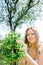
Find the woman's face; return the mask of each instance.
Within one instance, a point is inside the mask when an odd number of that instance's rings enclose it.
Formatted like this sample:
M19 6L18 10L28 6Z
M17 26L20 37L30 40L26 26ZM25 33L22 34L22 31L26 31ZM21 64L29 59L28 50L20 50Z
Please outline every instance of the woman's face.
M36 36L33 30L31 29L30 28L27 32L27 39L29 43L35 43L36 41Z

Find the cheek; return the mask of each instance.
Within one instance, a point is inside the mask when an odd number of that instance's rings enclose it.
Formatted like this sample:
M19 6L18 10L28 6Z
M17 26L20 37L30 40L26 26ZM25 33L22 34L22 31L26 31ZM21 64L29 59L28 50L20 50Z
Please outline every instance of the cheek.
M34 39L35 42L37 40L35 36Z
M36 36L31 37L34 39L32 40L36 40Z
M36 37L34 36L31 38L36 39Z
M34 36L33 42L37 42L37 38L35 37Z

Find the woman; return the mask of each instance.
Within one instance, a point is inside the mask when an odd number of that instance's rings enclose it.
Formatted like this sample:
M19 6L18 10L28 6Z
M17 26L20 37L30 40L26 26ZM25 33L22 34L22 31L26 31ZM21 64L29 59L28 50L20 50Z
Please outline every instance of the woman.
M29 65L43 65L43 60L42 62L43 58L43 45L41 44L40 44L39 40L39 36L37 31L31 27L27 29L25 35L25 41L24 41L26 45L25 49L27 46L27 51L26 53L25 51L26 55L22 61L22 65L26 65L26 64ZM41 50L41 51L40 52L40 50ZM27 64L27 63L28 63L29 64Z

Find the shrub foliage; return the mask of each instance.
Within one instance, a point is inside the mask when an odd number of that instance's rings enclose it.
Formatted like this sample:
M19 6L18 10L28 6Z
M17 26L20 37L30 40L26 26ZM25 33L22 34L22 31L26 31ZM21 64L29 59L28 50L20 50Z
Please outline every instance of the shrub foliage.
M16 41L20 39L20 34L14 32L10 32L5 38L6 39L4 39L2 44L0 44L0 55L2 59L8 62L15 62L19 60L25 56L24 50L24 46L23 46L22 42L18 42Z

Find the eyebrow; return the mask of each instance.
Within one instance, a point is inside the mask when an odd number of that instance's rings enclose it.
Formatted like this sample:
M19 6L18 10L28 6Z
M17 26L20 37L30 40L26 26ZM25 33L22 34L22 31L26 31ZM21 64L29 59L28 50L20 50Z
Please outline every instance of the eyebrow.
M35 33L30 33L33 34L35 35ZM26 34L29 35L29 33Z

